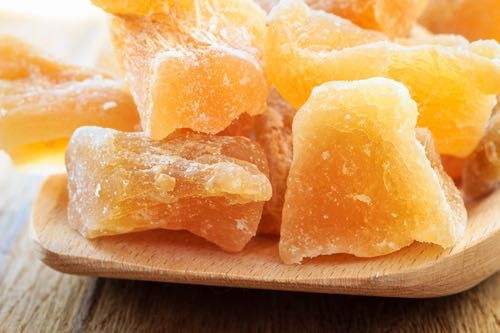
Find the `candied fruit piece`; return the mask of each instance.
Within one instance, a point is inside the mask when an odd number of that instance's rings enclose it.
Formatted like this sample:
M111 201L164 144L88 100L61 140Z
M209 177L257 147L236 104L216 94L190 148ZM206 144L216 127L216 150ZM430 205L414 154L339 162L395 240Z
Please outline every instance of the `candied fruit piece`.
M474 151L465 161L462 180L463 182L463 190L466 198L470 200L478 198L487 194L496 188L500 183L500 113L495 113L492 117L484 136L479 144Z
M265 28L265 13L255 4L246 0L217 1L197 0L192 7L175 4L170 7L168 15L160 14L149 16L115 16L112 25L113 40L118 59L138 107L143 128L147 135L154 139L162 139L178 128L188 128L198 132L214 134L223 130L242 114L256 115L265 111L265 104L268 93L268 87L262 66Z
M465 161L465 159L446 155L442 155L441 158L442 164L444 169L449 176L454 180L455 184L460 185L461 183L463 169Z
M427 5L428 0L340 0L309 0L308 2L314 8L326 10L341 17L348 19L359 26L364 28L378 30L383 32L390 37L403 36L407 36L416 20Z
M256 117L256 122L255 126L256 134L256 139L263 149L267 157L269 164L269 177L273 190L273 195L270 201L265 203L263 213L262 220L259 226L259 233L265 233L279 235L282 217L282 212L286 188L287 179L292 159L292 140L291 125L296 111L283 99L275 89L272 89L268 99L268 107L265 113Z
M8 150L8 154L18 169L24 169L28 170L39 169L44 169L47 167L56 167L58 171L64 171L65 153L69 138L67 138L44 142L40 142L21 146L14 148Z
M416 128L416 137L425 150L425 154L437 176L442 189L451 209L451 220L459 230L457 236L463 234L467 220L467 214L462 196L454 180L448 173L442 162L442 158L437 151L430 131L425 128Z
M460 34L472 40L489 39L495 39L500 42L500 1L496 0L435 0L430 1L419 21L432 31L440 33L455 33Z
M340 0L306 0L306 2L311 8L323 10L334 14L351 21L361 27L381 31L391 37L400 37L407 36L416 20L426 6L428 0ZM257 0L257 3L265 10L269 12L275 5L279 3L279 0Z
M266 67L270 80L286 100L297 108L306 100L314 87L332 80L359 80L374 77L386 77L404 83L419 106L418 126L430 128L439 153L462 157L471 153L479 141L490 117L496 94L500 93L500 46L495 41L485 41L462 45L461 41L437 37L431 46L426 41L421 45L413 41L389 42L385 36L374 31L361 29L350 22L334 15L309 9L302 0L287 0L274 7L269 17L266 38ZM455 46L440 45L445 43L456 44ZM418 45L402 45L414 43Z
M230 126L229 126L221 132L218 133L218 135L229 136L242 136L250 138L255 134L255 121L254 117L245 113L240 115L237 119L232 122Z
M146 15L162 13L167 13L170 7L174 0L143 0L139 1L133 0L91 0L94 5L101 8L106 11L110 13L117 14L125 14ZM176 2L183 4L189 1L179 0Z
M81 127L71 138L66 157L69 183L69 223L87 238L160 228L176 230L183 229L202 237L228 251L240 251L255 234L260 220L264 202L270 199L272 188L267 176L268 172L267 161L260 147L247 138L214 136L191 133L174 133L165 140L155 141L148 138L142 133L128 133L96 127Z
M0 148L9 151L19 151L24 151L23 160L29 159L27 151L35 152L34 145L59 146L62 141L69 138L76 128L86 125L95 125L127 131L133 131L139 124L139 118L132 98L124 86L119 82L98 72L94 72L74 66L65 65L41 56L32 48L20 40L9 36L0 36Z
M415 128L417 117L417 108L403 84L384 78L374 78L369 80L346 82L329 82L313 89L312 95L297 113L293 122L293 160L289 175L281 229L280 254L285 263L297 263L306 257L338 253L346 253L367 257L390 253L417 241L434 243L444 247L451 246L463 235L466 221L466 211L458 191L440 165L439 155L433 151L429 161L423 148L416 138ZM428 150L434 150L426 132L419 134Z

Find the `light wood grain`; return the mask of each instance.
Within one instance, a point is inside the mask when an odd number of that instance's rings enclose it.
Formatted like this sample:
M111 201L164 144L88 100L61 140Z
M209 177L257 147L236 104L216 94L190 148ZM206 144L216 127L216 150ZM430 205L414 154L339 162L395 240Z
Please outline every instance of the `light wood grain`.
M121 280L65 275L50 269L35 258L28 227L29 209L40 179L25 176L8 171L0 173L0 243L2 250L0 257L0 322L0 332L90 332L283 332L368 332L379 333L396 332L419 333L440 333L445 332L470 333L474 332L495 333L500 330L500 274L495 275L477 287L458 295L434 299L395 299L239 289Z
M226 253L201 239L186 232L179 232L159 230L91 240L87 240L68 227L66 214L67 204L66 175L50 177L45 183L34 205L32 220L33 234L38 247L40 258L52 268L68 273L132 279L240 287L350 294L407 297L429 297L453 294L468 289L495 273L500 267L500 192L495 193L469 210L469 222L465 237L452 249L443 250L436 245L416 244L390 255L376 258L357 258L346 255L337 255L317 258L300 265L284 265L278 257L277 238L258 236L240 253L234 254Z

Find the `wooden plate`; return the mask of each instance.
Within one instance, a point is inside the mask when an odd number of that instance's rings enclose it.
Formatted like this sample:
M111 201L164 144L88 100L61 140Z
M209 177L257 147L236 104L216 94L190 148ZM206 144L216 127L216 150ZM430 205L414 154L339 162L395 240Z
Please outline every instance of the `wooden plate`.
M337 255L321 257L310 260L301 265L284 265L278 257L278 238L259 236L254 238L240 254L229 254L201 239L186 232L158 230L91 240L86 240L67 225L67 195L65 174L49 177L42 187L34 205L32 213L32 232L42 261L54 269L66 273L118 278L224 286L330 293L403 297L430 297L452 294L471 288L500 269L500 190L469 209L469 221L465 237L453 248L444 250L437 246L417 243L393 254L375 258L358 258L348 255Z

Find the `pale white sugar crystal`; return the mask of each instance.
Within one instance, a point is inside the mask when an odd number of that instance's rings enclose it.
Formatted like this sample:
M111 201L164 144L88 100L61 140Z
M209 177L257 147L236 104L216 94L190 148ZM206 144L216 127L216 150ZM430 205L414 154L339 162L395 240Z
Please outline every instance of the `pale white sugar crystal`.
M243 219L236 219L236 229L242 231L247 232L249 231L247 225L247 221Z
M367 204L371 204L371 198L368 196L364 194L354 194L350 197L352 197L352 199L360 201Z
M96 197L100 197L101 187L100 183L98 183L95 190L95 195Z
M107 101L109 102L105 102L102 106L103 111L104 110L108 110L116 107L117 105L118 104L114 101Z

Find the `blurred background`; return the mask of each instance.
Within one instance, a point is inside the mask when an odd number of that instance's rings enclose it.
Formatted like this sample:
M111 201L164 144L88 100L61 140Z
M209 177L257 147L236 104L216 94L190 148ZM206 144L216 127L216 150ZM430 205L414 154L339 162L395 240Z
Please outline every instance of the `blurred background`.
M107 62L112 62L112 52L106 25L108 20L106 14L91 4L90 0L1 0L0 5L0 34L9 34L21 38L51 56L65 63L94 67L101 67L106 66ZM29 164L17 168L22 171L28 171L32 174L42 175L64 171L60 157L43 161L38 161L37 165ZM0 188L6 188L7 176L14 173L9 157L0 149Z

